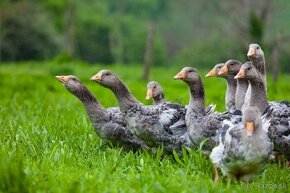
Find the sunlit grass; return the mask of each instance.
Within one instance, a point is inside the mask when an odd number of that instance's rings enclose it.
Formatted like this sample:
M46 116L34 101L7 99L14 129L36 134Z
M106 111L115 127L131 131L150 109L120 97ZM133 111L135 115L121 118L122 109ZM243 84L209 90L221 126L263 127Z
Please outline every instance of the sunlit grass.
M129 66L90 66L75 64L59 67L46 64L34 64L30 63L25 65L0 65L0 116L0 192L234 192L286 192L290 186L290 170L272 163L268 165L267 171L260 177L250 184L245 184L237 182L228 182L225 177L218 185L212 181L213 175L211 161L197 150L185 151L182 157L172 156L163 157L160 152L153 154L145 152L125 152L121 149L111 148L97 136L85 113L81 103L74 97L53 77L57 74L76 74L83 82L96 96L103 105L107 107L117 105L117 101L109 90L105 89L90 81L89 78L101 69L107 68L118 74L128 85L133 94L143 103L150 104L145 99L146 82L142 80L142 68ZM182 82L173 80L173 76L183 67L173 67L169 68L153 68L151 79L157 80L164 87L166 98L171 101L178 101L184 104L188 102L188 91L186 85ZM224 110L224 97L225 85L224 80L214 78L208 79L203 78L206 90L207 104L215 103L220 111ZM269 99L290 100L290 79L289 75L283 75L278 84L274 86L270 81L268 85ZM206 70L199 70L202 77L206 74Z

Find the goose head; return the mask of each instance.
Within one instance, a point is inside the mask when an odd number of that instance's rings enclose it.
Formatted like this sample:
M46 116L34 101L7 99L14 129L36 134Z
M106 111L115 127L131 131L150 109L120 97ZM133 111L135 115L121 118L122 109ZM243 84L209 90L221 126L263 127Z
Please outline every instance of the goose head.
M66 76L62 75L58 75L60 76L55 76L70 92L75 94L80 93L82 92L83 88L84 87L80 81L77 77L73 75L68 75Z
M147 93L146 98L147 100L163 95L163 90L161 86L160 86L158 82L154 81L150 81L147 85Z
M261 119L261 114L258 108L250 106L243 111L242 123L244 127L246 130L248 136L252 136L256 129L260 127Z
M219 73L221 69L225 66L225 63L218 63L220 64L216 64L211 71L209 71L206 75L206 77L216 77L216 76L218 77L223 76L223 75Z
M93 81L94 81L99 84L107 88L110 88L111 89L115 87L117 82L118 82L118 79L111 71L107 70L102 70L100 71L89 79Z
M239 71L242 65L242 63L240 61L236 60L228 60L223 67L219 72L219 75L225 75L227 74L232 75L236 75Z
M239 72L238 73L235 77L235 79L240 79L245 78L243 79L251 80L260 78L260 76L257 70L252 63L253 62L247 61L249 62L244 63L241 67Z
M177 80L182 80L187 83L189 84L196 83L200 83L201 79L199 75L197 70L195 68L189 67L184 67L181 71L174 76L174 79Z
M258 59L264 57L264 53L260 45L255 43L249 45L249 49L247 55L250 60L254 59Z

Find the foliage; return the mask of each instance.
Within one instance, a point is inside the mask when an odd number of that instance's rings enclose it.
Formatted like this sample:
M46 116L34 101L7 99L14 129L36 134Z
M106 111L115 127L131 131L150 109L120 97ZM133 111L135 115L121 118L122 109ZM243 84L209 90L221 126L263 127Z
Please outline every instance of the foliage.
M213 66L218 63L225 62L229 59L234 59L242 61L246 61L247 59L243 53L246 53L246 49L241 49L240 47L236 46L234 42L228 41L221 41L213 37L213 39L204 39L196 40L192 43L190 47L185 48L178 53L174 59L174 63L182 65L193 65L199 68L208 68ZM224 50L224 47L228 47L227 51ZM209 47L208 44L212 44L213 46Z
M250 15L250 34L252 38L253 41L258 42L262 42L262 39L264 31L264 24L262 20L261 22L261 18L260 20L255 13L251 12ZM261 46L263 46L262 44Z
M85 61L90 62L92 63L97 61L99 62L109 64L107 63L112 63L113 61L112 55L110 51L110 42L109 38L110 32L110 28L108 25L104 24L95 25L96 23L92 21L86 21L79 24L76 33L76 37L75 41L76 45L76 54L78 58L80 58Z
M4 6L0 8L1 15L0 13L1 32L0 36L1 40L0 49L1 55L1 59L11 61L45 59L50 58L56 54L60 49L61 40L53 25L49 18L48 14L45 13L41 7L36 4L26 1L20 1L8 6Z
M267 62L272 65L280 65L281 71L289 71L288 56L290 31L289 24L290 3L285 0L269 1L265 0L257 1L235 1L223 0L219 2L211 1L200 1L196 0L190 1L183 0L179 1L157 0L124 0L120 1L112 0L101 0L95 1L85 0L81 1L71 0L27 0L23 1L7 0L1 0L1 9L0 56L2 61L29 60L53 58L60 53L67 52L71 58L93 63L120 64L143 64L149 23L154 23L155 28L153 59L153 65L174 65L178 63L190 63L206 68L217 62L223 62L229 59L239 59L243 61L247 60L245 56L248 45L254 41L262 45L267 61L271 61L274 57L272 52L277 45L273 45L278 35L282 34L283 39L279 41L279 61L274 64Z
M290 175L289 168L281 167L274 163L268 164L266 172L250 184L246 184L239 182L230 182L224 177L220 183L214 183L212 167L209 159L198 150L183 150L183 156L178 157L177 155L162 157L160 149L154 155L144 151L140 152L125 152L121 149L111 148L96 135L81 103L66 90L49 72L53 68L47 63L25 63L19 64L0 65L0 93L1 97L0 104L0 112L1 116L0 123L0 192L238 192L287 192L290 185L289 181ZM180 101L186 105L188 101L188 91L185 84L171 79L183 66L173 66L169 68L154 68L152 74L152 79L158 80L164 88L166 98L171 101ZM103 65L91 66L68 62L67 66L73 66L73 71L96 96L105 107L116 106L117 102L111 92L89 81L89 77L101 69L109 66ZM124 67L117 65L109 68L120 76L128 85L132 92L141 102L149 104L145 99L146 83L140 80L142 73L141 67ZM205 71L200 71L205 85L207 100L207 104L212 103L218 104L218 109L223 111L225 84L224 80L216 79L204 79ZM289 99L289 75L284 75L282 80L274 87L270 81L268 85L269 98L278 100Z

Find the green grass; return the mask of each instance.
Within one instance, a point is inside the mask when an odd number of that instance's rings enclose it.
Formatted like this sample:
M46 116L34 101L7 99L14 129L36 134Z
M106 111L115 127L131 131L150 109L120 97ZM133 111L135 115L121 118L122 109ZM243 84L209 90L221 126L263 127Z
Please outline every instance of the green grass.
M111 92L89 81L89 77L107 66L89 66L77 64L73 64L69 67L63 66L53 66L43 63L29 63L18 65L10 64L0 65L0 161L0 192L153 192L286 192L290 187L290 169L279 166L274 163L269 164L265 173L250 184L245 184L237 182L229 182L224 177L221 183L214 183L211 161L198 151L192 150L178 158L173 156L161 157L160 151L153 155L146 152L125 152L121 149L111 148L96 135L93 128L86 115L81 103L73 96L53 77L57 74L76 74L88 87L105 107L116 106L117 102ZM153 69L152 78L160 82L165 89L166 98L171 101L178 101L187 105L188 97L188 90L184 83L171 79L182 67L173 67L168 69L162 68ZM119 75L128 85L133 93L142 103L150 104L145 99L146 83L140 79L143 68L127 66L110 66L109 68ZM207 98L207 104L212 103L218 104L218 109L223 111L225 85L224 80L216 79L204 79ZM269 98L279 100L290 99L290 76L285 74L277 85L268 84ZM201 71L201 76L205 75L206 71Z

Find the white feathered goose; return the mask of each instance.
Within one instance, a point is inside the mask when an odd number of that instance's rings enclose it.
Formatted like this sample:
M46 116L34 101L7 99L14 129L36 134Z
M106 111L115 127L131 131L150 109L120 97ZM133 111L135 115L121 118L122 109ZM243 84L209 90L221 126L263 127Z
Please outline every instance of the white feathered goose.
M251 62L247 62L243 64L239 72L236 77L237 79L243 78L248 80L252 88L251 91L250 105L258 107L260 111L264 113L262 117L264 129L268 132L270 138L274 144L274 150L275 150L285 155L286 158L289 162L290 158L290 109L289 102L285 101L279 102L274 101L270 102L267 101L266 89L264 83L263 77L254 66Z
M75 96L82 102L93 125L97 134L104 140L110 141L114 146L123 146L127 150L135 150L146 149L148 148L143 141L139 139L130 132L126 126L126 125L119 109L117 108L113 108L105 109L96 99L91 93L80 81L76 76L71 75L67 76L56 76L57 79L64 85L67 90Z
M242 107L244 103L245 97L248 87L248 81L244 79L238 79L237 81L237 85L235 94L235 106L236 110L242 110ZM219 75L230 75L234 78L238 73L242 64L240 61L236 60L228 60L219 72Z
M169 128L176 123L181 119L184 119L185 109L175 104L169 104L150 106L146 106L142 104L134 97L132 95L126 85L116 76L108 70L101 70L95 75L90 79L105 87L110 89L114 94L118 101L120 109L127 124L129 128L137 137L141 139L150 147L158 147L162 144L167 153L173 150L180 152L182 146L188 143L179 135L175 135L175 133Z
M234 78L235 75L231 74L220 74L221 69L227 64L224 63L218 63L220 64L216 64L211 71L207 73L206 77L220 77L226 79L227 85L225 101L226 110L230 112L232 112L236 110L235 101L235 96L236 92L237 82ZM229 62L228 60L227 62Z
M249 181L264 171L267 162L270 158L272 153L273 146L269 139L266 131L264 131L262 127L261 114L258 108L249 106L243 112L243 117L241 123L230 128L226 131L224 141L221 136L219 145L212 150L210 157L215 167L215 181L219 180L219 176L218 174L217 167L221 169L222 173L230 178L245 181Z

